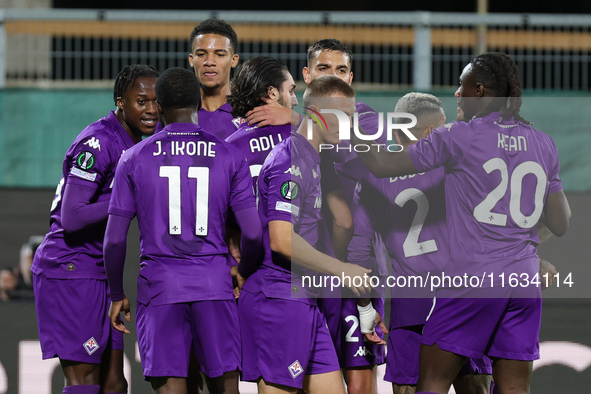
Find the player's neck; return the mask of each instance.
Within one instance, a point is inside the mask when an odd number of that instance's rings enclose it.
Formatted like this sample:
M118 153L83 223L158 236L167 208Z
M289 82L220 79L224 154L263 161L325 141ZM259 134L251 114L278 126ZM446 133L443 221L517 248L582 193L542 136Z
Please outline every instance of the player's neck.
M191 123L198 124L198 116L196 108L181 108L177 109L173 109L163 110L161 113L161 117L162 123L166 126L173 123Z
M212 89L201 89L202 99L202 108L210 112L212 112L216 110L227 102L226 96L230 94L230 90L229 85L225 85Z

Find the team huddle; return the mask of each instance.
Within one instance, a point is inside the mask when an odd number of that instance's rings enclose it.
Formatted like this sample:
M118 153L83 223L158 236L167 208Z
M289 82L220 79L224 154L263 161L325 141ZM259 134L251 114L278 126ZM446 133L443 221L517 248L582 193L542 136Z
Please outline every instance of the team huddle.
M377 365L386 363L386 376L394 393L447 393L452 384L457 393L529 393L532 361L538 358L542 286L500 286L492 281L484 286L390 287L351 279L338 289L306 286L306 278L387 278L425 278L441 272L457 276L539 275L555 268L537 256L537 245L551 234L561 236L568 230L570 210L559 179L558 152L551 138L535 129L520 115L521 91L517 66L508 55L487 52L472 59L459 77L457 120L448 124L441 100L431 94L412 92L391 105L395 113L411 115L417 121L385 138L383 116L357 100L353 88L352 55L347 46L334 38L310 45L302 75L307 86L302 98L303 116L291 109L298 104L293 76L281 62L271 57L254 57L243 62L231 80L231 70L239 64L237 35L229 24L212 17L196 26L190 37L189 70L174 67L161 73L147 65L129 65L118 74L114 88L115 111L84 129L66 153L62 174L51 209L50 229L36 253L32 266L42 358L59 357L66 380L63 394L126 393L128 385L123 374L123 333L130 334L131 307L123 286L128 229L136 217L140 234L140 268L137 282L136 331L144 376L156 393L220 393L238 393L239 380L257 382L259 393L377 393ZM346 141L339 131L343 118L357 125ZM386 302L390 303L389 321L384 323ZM352 149L357 143L372 148Z

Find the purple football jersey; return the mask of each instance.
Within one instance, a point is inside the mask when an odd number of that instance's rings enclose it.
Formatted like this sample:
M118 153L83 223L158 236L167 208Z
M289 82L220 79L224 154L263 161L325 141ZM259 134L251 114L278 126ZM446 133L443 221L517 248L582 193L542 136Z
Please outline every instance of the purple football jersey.
M251 127L247 123L243 123L236 132L226 138L226 141L236 147L246 158L250 173L253 178L253 185L256 186L256 181L266 157L277 144L288 138L291 132L291 125L272 126L268 126L260 128L256 125Z
M76 184L94 187L96 191L91 202L108 201L111 195L113 180L117 163L123 152L135 144L117 119L113 111L109 115L86 127L76 138L68 150L63 161L62 174L51 208L50 230L35 254L32 270L36 274L43 274L49 278L69 279L78 278L106 279L103 261L103 241L106 225L106 221L76 232L66 233L62 225L62 193L69 184Z
M437 129L426 139L419 141L408 149L411 159L418 171L425 171L438 167L445 167L446 174L445 187L451 257L445 270L446 274L483 276L492 274L496 279L500 273L528 274L531 279L538 271L540 266L535 250L539 242L536 225L539 220L548 194L562 191L557 150L552 138L522 122L500 121L500 113L494 112L484 117L465 122L453 122ZM490 286L490 280L484 280L484 286Z
M233 299L232 284L227 261L229 257L225 238L226 219L229 206L235 212L255 205L251 179L244 157L233 147L194 124L176 123L167 126L159 133L141 142L122 156L115 179L114 189L108 213L131 218L137 215L141 242L140 272L138 278L138 301L146 304L151 301L156 305L203 300Z
M311 304L316 304L317 291L301 286L301 275L313 275L314 273L293 264L288 260L271 251L270 244L268 222L276 220L291 222L294 227L294 231L315 248L318 240L318 228L321 216L321 208L322 198L320 180L320 156L306 138L296 133L292 133L289 138L276 146L268 156L262 167L258 181L258 207L263 229L263 239L265 251L263 265L275 271L274 280L264 284L266 294L278 298L290 299L296 297ZM250 289L248 280L244 287L253 293L258 289ZM295 284L292 289L292 279Z
M449 255L448 247L444 182L445 176L444 170L440 168L429 172L391 178L378 179L372 176L366 181L360 183L356 191L353 207L355 230L349 249L349 260L364 266L372 253L371 241L376 231L381 235L392 262L392 274L396 279L396 283L390 283L392 299L391 303L390 328L424 324L431 306L434 294L429 287L423 288L421 278L441 273Z
M226 103L214 111L208 111L204 108L200 108L198 112L198 123L203 130L213 134L220 139L223 140L227 138L237 130L241 124L245 122L245 119L237 117L236 119L231 113L232 109L229 103Z

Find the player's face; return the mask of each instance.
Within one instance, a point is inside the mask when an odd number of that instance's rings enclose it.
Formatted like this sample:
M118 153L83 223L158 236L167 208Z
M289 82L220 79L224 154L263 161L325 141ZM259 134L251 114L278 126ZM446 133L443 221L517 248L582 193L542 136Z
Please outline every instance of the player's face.
M284 74L287 78L283 83L279 92L278 103L283 106L290 109L295 106L297 106L298 102L294 92L296 86L293 79L291 75L288 71L284 71Z
M356 110L356 104L355 97L336 96L328 98L329 105L325 108L333 108L344 112L349 118L350 124L352 124L353 115ZM334 114L322 114L326 122L327 126L326 130L322 130L322 138L324 143L333 144L337 144L341 142L339 135L339 124L337 116Z
M457 120L464 121L468 121L479 112L478 101L474 97L480 97L482 85L478 83L472 71L472 65L468 64L464 69L459 79L459 86L455 94L458 103L457 114Z
M239 55L235 54L229 38L215 34L203 34L195 37L192 46L192 51L189 55L189 62L195 73L203 89L210 90L221 88L229 85L231 69L237 66Z
M319 76L324 75L334 75L348 83L351 84L353 77L351 70L350 58L342 52L329 50L322 50L318 55L311 63L310 67L304 67L303 74L304 79L307 84Z
M122 97L117 99L117 106L121 112L125 123L124 127L130 133L132 137L139 140L142 136L154 134L159 118L158 106L156 101L155 86L157 78L151 77L143 77L136 80L134 85L127 88Z

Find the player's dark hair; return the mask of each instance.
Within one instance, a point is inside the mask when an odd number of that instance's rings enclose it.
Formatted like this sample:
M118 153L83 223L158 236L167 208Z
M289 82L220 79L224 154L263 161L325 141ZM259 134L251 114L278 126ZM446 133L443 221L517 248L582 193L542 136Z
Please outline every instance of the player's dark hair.
M520 109L522 104L519 68L513 59L509 55L499 52L488 52L475 57L471 62L472 66L472 72L477 79L483 84L485 88L492 90L496 99L490 103L486 110L488 113L496 111L500 108L502 112L502 118L505 119L513 117L516 121L521 121L525 123L530 123L520 116Z
M138 64L133 64L125 67L120 71L116 78L114 85L113 97L116 105L118 98L123 97L128 88L132 88L139 78L149 77L158 78L160 74L156 69L151 66Z
M191 108L199 106L201 98L200 90L200 86L194 72L181 68L170 68L163 72L156 82L155 89L157 100L163 109L172 108Z
M303 95L303 103L304 107L310 107L315 98L329 97L337 95L345 97L355 97L355 93L350 85L338 77L331 75L322 75L310 81Z
M195 27L191 33L189 45L192 46L195 39L198 35L207 34L215 34L229 38L231 43L232 48L236 53L238 46L238 40L237 35L232 26L224 21L214 17L205 20Z
M232 115L240 117L245 117L246 113L258 106L265 104L262 98L268 98L268 89L275 86L281 93L283 84L287 79L288 68L278 60L270 57L261 56L250 59L243 63L231 83L231 93L227 98L228 103L232 106Z
M352 53L346 44L336 39L324 39L317 42L308 48L307 53L307 66L310 67L314 59L318 56L320 52L324 50L340 52L348 56L349 62L349 66L352 67Z

